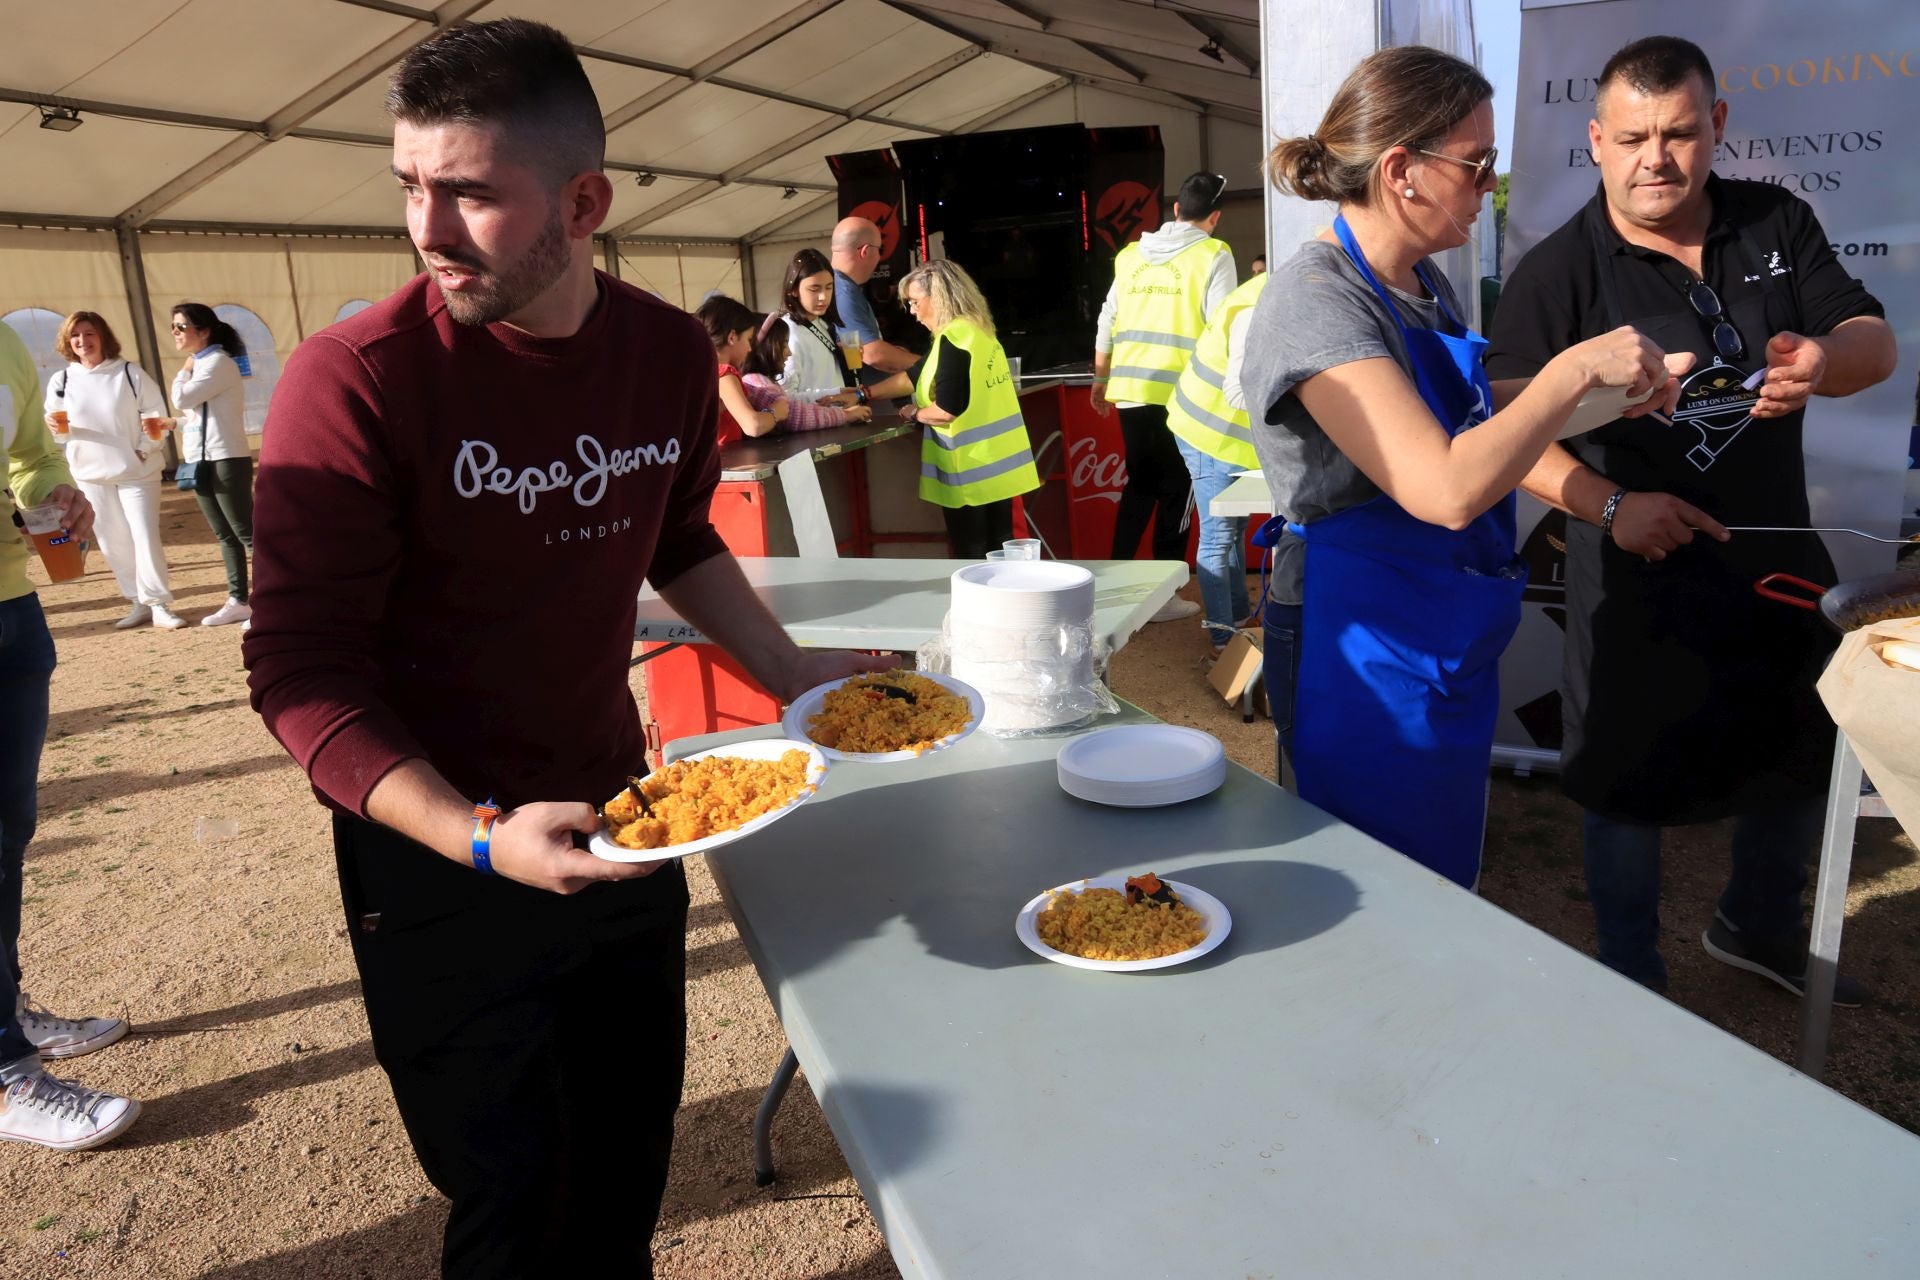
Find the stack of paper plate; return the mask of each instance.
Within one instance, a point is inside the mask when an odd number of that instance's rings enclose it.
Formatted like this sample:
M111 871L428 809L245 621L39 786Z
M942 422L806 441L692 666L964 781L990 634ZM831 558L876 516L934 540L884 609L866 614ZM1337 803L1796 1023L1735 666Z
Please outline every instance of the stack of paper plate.
M1061 788L1077 798L1118 807L1152 807L1178 803L1211 793L1224 783L1227 762L1222 744L1210 734L1186 727L1154 724L1112 727L1073 738L1057 754L1057 774Z
M1046 729L1082 720L1095 709L1092 622L1094 599L1093 574L1082 566L1046 561L1006 561L967 566L951 575L952 597L948 624L953 676L980 691L987 707L982 727L1002 731Z

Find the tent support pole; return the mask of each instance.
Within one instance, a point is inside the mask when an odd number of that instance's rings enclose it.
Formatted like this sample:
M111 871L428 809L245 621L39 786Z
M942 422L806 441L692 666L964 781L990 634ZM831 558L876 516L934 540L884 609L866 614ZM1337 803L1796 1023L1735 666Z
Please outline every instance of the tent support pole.
M124 286L141 363L149 374L165 383L153 319L153 311L139 243L139 234L131 225L119 224L114 229L122 269ZM177 466L176 432L167 432L166 437L166 455L169 468Z
M608 275L616 280L620 279L619 259L615 239L611 236L602 236L600 239L603 257L604 268Z
M741 301L751 309L757 309L756 299L757 289L752 248L748 241L743 238L737 242L737 251L741 274L741 289L743 296Z

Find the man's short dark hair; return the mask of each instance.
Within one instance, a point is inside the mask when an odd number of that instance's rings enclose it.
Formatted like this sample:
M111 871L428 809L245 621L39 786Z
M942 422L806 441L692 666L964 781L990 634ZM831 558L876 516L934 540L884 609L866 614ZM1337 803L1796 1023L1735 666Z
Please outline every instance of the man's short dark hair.
M410 125L498 125L513 147L561 183L583 172L599 171L605 163L605 129L597 98L569 39L557 29L538 22L511 18L454 27L411 49L391 73L385 106L392 117Z
M1227 186L1227 179L1222 175L1202 171L1191 174L1181 185L1175 198L1181 220L1191 222L1203 220L1219 208Z
M1616 82L1625 84L1639 93L1650 96L1669 93L1684 87L1695 78L1706 88L1709 102L1717 98L1717 82L1708 57L1698 45L1682 38L1670 36L1650 36L1635 41L1618 50L1605 64L1598 82L1596 97Z

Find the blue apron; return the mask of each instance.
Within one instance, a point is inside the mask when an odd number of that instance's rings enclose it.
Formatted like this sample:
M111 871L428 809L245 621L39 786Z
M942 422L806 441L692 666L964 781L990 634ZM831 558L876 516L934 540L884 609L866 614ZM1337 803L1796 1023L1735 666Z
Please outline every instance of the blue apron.
M1293 750L1300 796L1460 885L1472 887L1478 879L1491 752L1498 710L1498 661L1520 620L1526 565L1516 553L1516 503L1511 493L1459 532L1418 520L1383 493L1369 502L1290 530L1305 541L1302 645ZM1416 391L1451 436L1470 428L1491 414L1491 389L1480 358L1487 344L1456 319L1422 262L1415 268L1457 336L1406 325L1387 290L1377 281L1343 217L1334 224L1341 246L1394 318L1410 356Z

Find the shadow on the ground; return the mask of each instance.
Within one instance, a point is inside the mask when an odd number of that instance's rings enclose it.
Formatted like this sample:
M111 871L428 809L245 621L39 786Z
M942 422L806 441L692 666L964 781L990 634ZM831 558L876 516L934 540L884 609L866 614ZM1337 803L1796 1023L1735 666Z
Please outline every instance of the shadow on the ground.
M245 1023L312 1008L346 999L358 999L361 983L356 979L343 981L236 1004L218 1009L196 1012L157 1022L136 1024L132 1033L133 1039L152 1038L227 1029Z
M317 1085L376 1067L371 1040L363 1040L344 1048L298 1055L282 1063L245 1072L144 1101L141 1120L120 1145L124 1148L149 1147L226 1132L250 1122L256 1115L253 1102L278 1092Z
M266 772L282 768L297 768L287 755L276 753L248 758L210 768L192 769L166 774L142 774L124 770L111 770L66 776L42 785L39 795L42 820L96 802L121 802L133 796Z
M87 733L110 726L129 723L137 724L186 715L219 712L247 705L247 698L236 697L213 702L191 703L169 708L158 708L152 698L141 698L123 703L83 707L57 713L50 717L48 741Z
M372 1226L250 1261L220 1267L203 1273L203 1280L288 1280L293 1277L324 1277L328 1280L414 1280L437 1273L442 1233L448 1213L448 1202L437 1197Z

